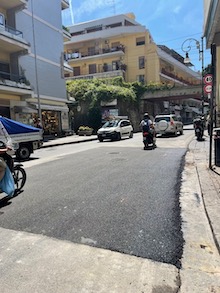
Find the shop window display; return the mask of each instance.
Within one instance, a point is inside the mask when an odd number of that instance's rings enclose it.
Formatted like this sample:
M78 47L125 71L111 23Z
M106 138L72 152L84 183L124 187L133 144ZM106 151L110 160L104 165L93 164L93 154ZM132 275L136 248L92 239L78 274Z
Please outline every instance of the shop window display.
M42 117L44 132L45 135L56 134L58 134L60 132L59 129L59 112L53 111L42 111Z

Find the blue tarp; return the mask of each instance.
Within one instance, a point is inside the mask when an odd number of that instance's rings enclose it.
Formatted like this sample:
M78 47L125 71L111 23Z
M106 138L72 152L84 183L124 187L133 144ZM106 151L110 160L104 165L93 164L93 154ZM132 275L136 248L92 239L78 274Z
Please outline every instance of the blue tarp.
M23 133L40 132L41 130L41 129L33 127L29 125L21 123L17 121L3 117L0 116L0 120L3 125L8 133L9 135Z

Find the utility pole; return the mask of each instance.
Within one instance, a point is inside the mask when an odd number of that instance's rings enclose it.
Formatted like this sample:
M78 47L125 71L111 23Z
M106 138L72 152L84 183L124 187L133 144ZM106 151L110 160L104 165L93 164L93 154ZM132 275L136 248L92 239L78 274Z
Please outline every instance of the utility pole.
M209 168L212 169L212 153L213 135L213 127L214 115L215 97L215 88L216 70L216 44L212 44L211 47L211 64L212 82L212 89L210 101L210 136L209 155Z

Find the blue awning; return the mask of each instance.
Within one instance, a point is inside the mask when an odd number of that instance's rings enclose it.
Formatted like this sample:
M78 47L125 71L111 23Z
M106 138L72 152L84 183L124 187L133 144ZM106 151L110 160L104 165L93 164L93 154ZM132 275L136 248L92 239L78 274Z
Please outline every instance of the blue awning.
M0 120L2 124L5 128L9 135L13 134L26 133L40 132L42 130L34 127L26 124L21 123L17 121L3 117L0 116Z

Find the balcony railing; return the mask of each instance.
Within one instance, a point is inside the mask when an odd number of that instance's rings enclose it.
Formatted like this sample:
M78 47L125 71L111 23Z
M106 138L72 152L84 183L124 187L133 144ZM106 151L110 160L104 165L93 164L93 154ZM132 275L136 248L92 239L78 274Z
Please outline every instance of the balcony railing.
M118 76L122 76L124 75L124 71L122 70L113 70L115 71L110 71L98 73L89 74L85 75L81 75L70 77L65 78L69 80L80 79L85 79L102 78L112 78Z
M119 46L111 48L105 48L107 49L100 48L100 49L84 53L83 52L79 52L65 53L64 58L67 61L71 59L79 59L87 57L95 56L105 54L107 54L120 51L124 53L125 51L125 49L123 45Z
M15 74L9 73L11 72L0 71L0 80L1 84L3 84L8 85L13 83L7 82L9 81L17 83L21 83L24 84L28 86L30 86L30 82L27 80L25 76Z
M183 78L178 76L178 75L172 73L163 68L161 69L161 73L165 75L181 82L187 85L193 85L200 84L200 81L197 81L191 82Z
M22 38L23 38L23 33L22 32L11 27L6 25L5 27L5 31L6 31L16 36L18 36Z

